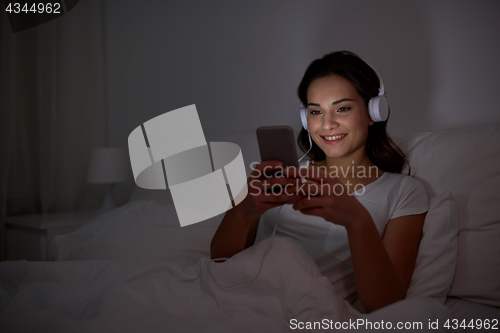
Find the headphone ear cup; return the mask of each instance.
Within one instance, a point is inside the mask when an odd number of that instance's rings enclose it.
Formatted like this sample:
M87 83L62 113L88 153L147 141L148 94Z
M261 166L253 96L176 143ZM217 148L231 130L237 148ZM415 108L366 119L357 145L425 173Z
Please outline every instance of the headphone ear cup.
M377 96L370 99L368 106L370 118L375 122L387 121L389 111L388 104L387 100L385 96Z
M303 127L306 131L308 131L307 116L307 108L304 107L302 103L301 105L300 110L300 116Z

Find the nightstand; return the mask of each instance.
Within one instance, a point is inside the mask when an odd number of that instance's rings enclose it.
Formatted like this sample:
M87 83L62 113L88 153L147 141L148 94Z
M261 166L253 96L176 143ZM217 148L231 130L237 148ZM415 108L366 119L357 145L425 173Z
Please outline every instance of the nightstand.
M55 260L54 255L50 250L52 240L55 236L71 232L90 220L98 216L95 211L80 211L76 212L68 212L41 214L10 216L6 217L6 252L7 260L17 260L40 261Z

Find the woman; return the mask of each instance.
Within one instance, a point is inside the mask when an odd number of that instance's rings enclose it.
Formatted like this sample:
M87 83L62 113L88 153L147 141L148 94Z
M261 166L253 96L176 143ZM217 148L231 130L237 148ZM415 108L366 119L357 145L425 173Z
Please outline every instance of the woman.
M427 197L422 184L413 178L399 174L405 162L405 156L386 134L387 121L375 122L369 117L368 106L370 99L377 96L381 81L374 70L354 53L339 50L310 63L298 88L299 99L307 108L307 129L299 134L299 145L304 150L311 148L308 154L311 158L307 167L299 170L289 168L284 172L287 177L266 178L261 174L264 168L280 168L280 162L270 161L260 163L249 178L249 195L237 206L227 212L212 240L211 249L212 258L228 258L270 235L278 213L275 208L293 200L294 205L284 205L279 217L280 222L277 234L294 239L308 252L342 297L351 302L358 297L367 313L405 298L414 268L427 206ZM269 185L290 186L278 194L268 193ZM304 177L309 183L303 185L298 177ZM309 134L313 144L309 148ZM322 173L312 171L322 169Z

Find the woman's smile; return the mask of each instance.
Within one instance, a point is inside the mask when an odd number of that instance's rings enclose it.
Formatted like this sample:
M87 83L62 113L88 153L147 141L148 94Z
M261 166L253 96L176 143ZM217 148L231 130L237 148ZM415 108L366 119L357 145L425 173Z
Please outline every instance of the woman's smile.
M336 134L338 135L333 135L321 136L327 145L328 144L335 144L339 142L344 139L347 135L348 134Z

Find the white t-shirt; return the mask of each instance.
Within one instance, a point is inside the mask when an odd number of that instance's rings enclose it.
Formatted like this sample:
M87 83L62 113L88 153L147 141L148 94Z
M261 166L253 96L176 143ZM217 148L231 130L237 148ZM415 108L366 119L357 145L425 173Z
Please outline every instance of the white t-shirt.
M306 215L294 210L288 203L281 208L276 236L289 238L295 240L314 259L320 270L329 280L336 289L340 296L349 301L353 300L356 296L356 288L346 229L342 226L326 221L322 217ZM425 189L419 181L411 177L400 174L385 172L378 179L353 193L359 201L369 212L382 238L389 220L402 216L425 213L428 209L428 201ZM279 208L273 208L261 216L256 236L255 243L270 237L274 228Z

